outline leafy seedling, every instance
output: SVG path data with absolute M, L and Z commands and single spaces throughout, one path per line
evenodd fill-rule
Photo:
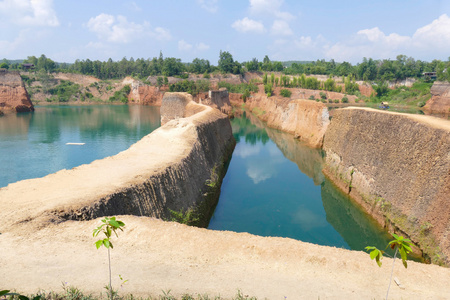
M 95 242 L 96 248 L 99 249 L 102 245 L 106 247 L 108 251 L 109 276 L 109 293 L 112 300 L 113 300 L 113 292 L 111 280 L 111 268 L 110 249 L 113 249 L 113 245 L 111 241 L 111 237 L 113 232 L 118 238 L 117 230 L 123 231 L 125 224 L 121 221 L 118 220 L 114 217 L 106 217 L 101 220 L 103 224 L 94 229 L 93 234 L 94 237 L 98 236 L 98 234 L 102 232 L 106 237 Z
M 399 236 L 394 233 L 393 235 L 394 239 L 388 243 L 387 247 L 389 247 L 395 251 L 389 284 L 386 296 L 386 300 L 387 300 L 392 280 L 392 277 L 395 264 L 395 260 L 399 251 L 404 267 L 407 268 L 407 254 L 412 252 L 411 246 L 411 242 L 409 239 L 405 239 L 403 236 Z M 379 267 L 381 267 L 382 263 L 381 261 L 384 251 L 380 250 L 375 247 L 371 246 L 367 246 L 365 249 L 370 252 L 370 257 L 373 261 L 374 258 Z

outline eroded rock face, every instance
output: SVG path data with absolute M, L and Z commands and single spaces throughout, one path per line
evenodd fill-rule
M 0 68 L 0 109 L 4 112 L 25 112 L 34 111 L 34 107 L 30 99 L 23 82 L 18 71 L 8 71 Z
M 446 82 L 434 82 L 434 83 L 431 89 L 432 99 L 428 100 L 426 104 L 423 108 L 426 112 L 431 113 L 446 114 L 450 114 L 450 83 Z
M 135 103 L 144 105 L 148 105 L 161 106 L 162 100 L 164 93 L 159 87 L 146 85 L 141 82 L 133 79 L 129 81 L 131 89 L 130 93 L 128 97 L 129 103 Z
M 323 148 L 326 152 L 326 165 L 324 172 L 330 177 L 346 192 L 355 199 L 384 226 L 390 226 L 391 231 L 406 233 L 434 262 L 449 264 L 450 250 L 450 197 L 450 121 L 427 116 L 402 114 L 363 108 L 345 108 L 336 111 L 325 135 Z
M 251 110 L 261 119 L 266 122 L 269 127 L 276 128 L 294 135 L 296 137 L 310 146 L 316 148 L 322 147 L 323 137 L 329 123 L 329 116 L 327 107 L 322 103 L 301 99 L 297 100 L 268 98 L 264 95 L 258 94 L 248 99 L 246 105 Z

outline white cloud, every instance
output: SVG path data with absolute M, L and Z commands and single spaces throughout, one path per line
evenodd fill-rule
M 197 3 L 204 9 L 212 13 L 216 13 L 218 9 L 218 0 L 197 0 Z
M 294 34 L 289 25 L 286 21 L 282 20 L 275 20 L 273 24 L 271 29 L 271 33 L 274 35 L 281 36 L 286 36 Z
M 284 0 L 249 0 L 250 2 L 250 12 L 254 14 L 263 14 L 272 15 L 279 19 L 281 19 L 287 21 L 294 19 L 294 16 L 288 12 L 283 12 L 280 10 L 282 5 L 284 2 Z
M 265 30 L 264 25 L 260 22 L 259 22 L 246 17 L 241 20 L 238 20 L 233 23 L 232 26 L 234 29 L 240 32 L 247 33 L 245 32 L 263 33 Z
M 437 19 L 432 22 L 432 23 L 418 29 L 414 34 L 412 38 L 413 40 L 414 46 L 418 47 L 422 49 L 427 49 L 439 48 L 443 50 L 448 52 L 448 48 L 450 48 L 450 19 L 445 13 Z
M 136 12 L 142 11 L 142 8 L 141 7 L 137 5 L 135 1 L 132 1 L 130 4 L 130 8 L 135 11 L 138 11 Z
M 196 45 L 196 49 L 199 51 L 204 51 L 209 50 L 210 46 L 201 42 L 197 44 Z
M 158 40 L 163 41 L 167 41 L 172 39 L 170 38 L 172 38 L 169 30 L 164 28 L 158 27 L 157 26 L 153 32 L 149 32 L 150 36 L 154 37 Z
M 169 40 L 171 37 L 170 32 L 164 28 L 158 27 L 152 31 L 148 22 L 144 22 L 143 24 L 137 24 L 133 22 L 129 22 L 126 17 L 120 15 L 116 17 L 115 16 L 102 13 L 102 14 L 90 19 L 87 24 L 87 28 L 91 31 L 97 34 L 100 39 L 110 42 L 121 43 L 128 43 L 132 41 L 146 36 L 155 38 L 159 40 Z
M 5 0 L 0 3 L 0 15 L 2 15 L 0 23 L 7 22 L 11 22 L 17 25 L 26 26 L 48 26 L 52 27 L 59 26 L 59 21 L 53 8 L 53 0 Z
M 187 51 L 191 50 L 193 46 L 185 41 L 184 40 L 180 40 L 178 43 L 178 49 L 181 51 Z

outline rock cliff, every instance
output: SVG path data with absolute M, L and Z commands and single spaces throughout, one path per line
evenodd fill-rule
M 325 135 L 323 148 L 326 152 L 326 165 L 323 171 L 357 201 L 384 226 L 390 227 L 391 231 L 407 234 L 435 263 L 449 264 L 450 250 L 450 207 L 449 203 L 450 187 L 450 122 L 432 117 L 394 113 L 364 108 L 347 108 L 336 111 Z
M 0 227 L 0 232 L 20 230 L 21 226 L 32 225 L 39 227 L 44 227 L 51 223 L 67 220 L 85 220 L 107 215 L 124 214 L 162 218 L 171 218 L 170 210 L 187 212 L 190 208 L 200 214 L 199 225 L 206 226 L 218 199 L 222 177 L 225 171 L 225 164 L 232 152 L 235 143 L 227 116 L 214 109 L 187 101 L 190 117 L 170 121 L 124 151 L 116 155 L 68 170 L 63 170 L 45 177 L 17 182 L 0 189 L 0 217 L 3 221 Z M 184 96 L 170 94 L 174 97 L 184 98 Z M 197 113 L 192 113 L 193 108 Z
M 322 147 L 323 137 L 329 123 L 329 116 L 327 107 L 324 104 L 308 100 L 300 100 L 280 99 L 272 97 L 269 98 L 259 93 L 247 100 L 246 105 L 250 110 L 262 120 L 266 122 L 269 127 L 276 128 L 294 135 L 297 138 L 312 147 L 318 148 Z
M 4 69 L 0 69 L 0 109 L 4 112 L 25 112 L 34 111 L 34 107 L 30 99 L 26 89 L 19 72 L 15 71 L 8 71 Z
M 434 83 L 431 89 L 432 99 L 428 100 L 426 104 L 423 108 L 426 112 L 430 113 L 445 114 L 450 114 L 450 83 L 446 82 L 434 82 Z

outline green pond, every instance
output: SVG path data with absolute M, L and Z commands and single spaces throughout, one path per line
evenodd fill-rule
M 233 131 L 237 144 L 222 184 L 220 199 L 208 228 L 218 230 L 227 230 L 239 232 L 248 232 L 256 235 L 286 237 L 316 244 L 362 250 L 370 244 L 384 250 L 390 237 L 366 214 L 345 195 L 336 188 L 322 173 L 322 165 L 325 155 L 322 151 L 305 146 L 291 135 L 267 127 L 252 115 L 245 114 L 231 120 Z
M 317 244 L 361 250 L 368 245 L 374 245 L 384 249 L 389 238 L 373 221 L 322 175 L 323 152 L 307 147 L 288 134 L 265 127 L 258 119 L 244 114 L 231 120 L 233 131 L 237 144 L 223 182 L 220 199 L 209 225 L 209 229 L 245 232 L 265 236 L 287 237 Z M 149 106 L 100 105 L 96 106 L 37 106 L 35 112 L 0 116 L 0 188 L 19 180 L 44 176 L 62 169 L 68 169 L 119 153 L 160 126 L 159 108 Z M 67 145 L 67 143 L 84 143 L 84 145 Z

